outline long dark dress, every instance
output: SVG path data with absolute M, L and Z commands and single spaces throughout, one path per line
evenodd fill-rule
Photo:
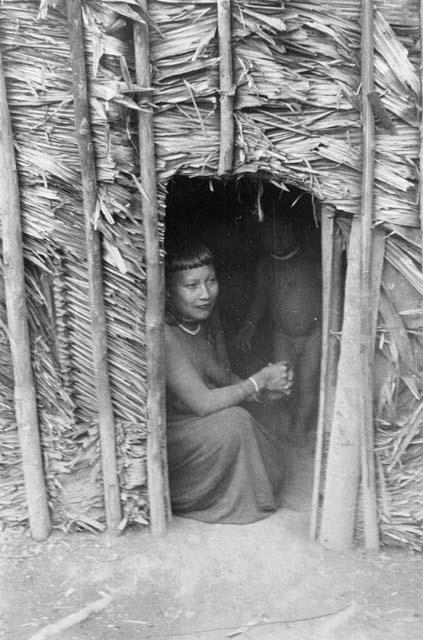
M 181 398 L 184 393 L 186 398 L 198 388 L 199 378 L 210 389 L 226 386 L 234 381 L 225 361 L 219 355 L 219 347 L 211 329 L 202 329 L 200 334 L 193 336 L 184 332 L 177 326 L 166 325 L 167 410 L 167 434 L 170 488 L 173 512 L 177 514 L 212 523 L 248 523 L 262 519 L 278 508 L 285 468 L 281 437 L 270 433 L 242 406 L 234 406 L 203 416 L 196 415 Z M 175 389 L 182 389 L 183 393 L 175 394 Z

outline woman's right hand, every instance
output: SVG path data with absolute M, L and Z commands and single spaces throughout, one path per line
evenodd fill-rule
M 291 391 L 293 383 L 293 373 L 292 368 L 288 367 L 287 362 L 279 362 L 274 364 L 269 364 L 257 373 L 253 375 L 260 389 L 264 389 L 268 391 L 281 392 L 288 396 Z

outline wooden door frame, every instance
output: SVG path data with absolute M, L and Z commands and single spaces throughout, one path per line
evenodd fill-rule
M 330 430 L 333 413 L 337 378 L 337 365 L 339 357 L 339 336 L 342 325 L 342 307 L 345 282 L 342 263 L 343 255 L 343 241 L 340 231 L 335 222 L 335 207 L 329 204 L 323 203 L 321 207 L 322 290 L 322 339 L 318 418 L 313 483 L 310 529 L 310 536 L 313 541 L 317 539 L 320 511 L 319 506 L 323 480 L 323 461 L 325 437 Z

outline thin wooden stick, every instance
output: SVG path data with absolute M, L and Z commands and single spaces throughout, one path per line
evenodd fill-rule
M 5 285 L 5 296 L 10 344 L 14 375 L 14 393 L 15 409 L 22 460 L 23 473 L 31 534 L 36 541 L 46 539 L 51 528 L 43 469 L 35 390 L 33 376 L 25 291 L 25 283 L 19 190 L 13 142 L 12 127 L 8 105 L 2 57 L 0 52 L 0 182 L 1 188 L 0 207 Z
M 420 223 L 421 245 L 421 267 L 423 272 L 423 46 L 421 46 L 420 61 L 420 140 L 419 163 L 419 201 Z M 420 42 L 423 43 L 423 0 L 420 0 Z
M 91 138 L 82 21 L 81 0 L 68 0 L 67 5 L 68 9 L 69 33 L 73 82 L 75 124 L 81 167 L 81 173 L 86 240 L 88 274 L 90 298 L 92 339 L 94 372 L 98 409 L 106 516 L 107 526 L 111 532 L 117 531 L 121 518 L 119 487 L 115 443 L 115 431 L 110 381 L 108 367 L 106 315 L 104 304 L 101 241 L 99 232 L 94 229 L 93 222 L 97 199 L 97 189 L 95 159 L 93 144 Z
M 233 163 L 234 139 L 234 122 L 233 111 L 234 91 L 232 57 L 231 14 L 231 0 L 217 0 L 218 32 L 219 53 L 220 59 L 219 69 L 220 83 L 220 145 L 218 171 L 218 175 L 223 175 L 231 172 Z
M 323 446 L 325 426 L 324 418 L 326 411 L 327 369 L 329 337 L 330 295 L 332 287 L 333 242 L 334 224 L 334 208 L 323 203 L 321 213 L 322 264 L 322 279 L 323 283 L 322 300 L 322 334 L 319 406 L 315 457 L 314 466 L 314 476 L 311 512 L 310 535 L 313 542 L 317 536 L 319 507 L 319 500 L 321 481 Z
M 313 541 L 317 538 L 319 525 L 319 501 L 320 491 L 323 480 L 323 452 L 325 433 L 331 432 L 335 398 L 337 378 L 337 369 L 339 357 L 339 341 L 338 336 L 342 326 L 342 308 L 344 284 L 344 275 L 342 266 L 343 246 L 341 234 L 337 228 L 334 216 L 336 212 L 332 206 L 327 204 L 322 206 L 322 226 L 321 230 L 322 248 L 323 308 L 322 321 L 322 353 L 319 404 L 319 410 L 316 445 L 310 534 Z
M 365 544 L 368 549 L 377 550 L 379 546 L 379 536 L 377 510 L 373 423 L 372 360 L 375 336 L 371 330 L 372 320 L 370 290 L 371 286 L 370 277 L 373 234 L 372 233 L 374 202 L 374 156 L 375 134 L 374 116 L 368 96 L 374 91 L 374 54 L 373 31 L 373 0 L 362 0 L 361 74 L 362 88 L 363 166 L 362 170 L 361 217 L 361 290 L 362 294 L 361 335 L 362 380 L 361 409 L 362 418 L 360 422 L 361 436 L 361 482 L 363 505 Z
M 163 453 L 166 419 L 165 409 L 164 344 L 164 302 L 165 296 L 163 266 L 160 260 L 160 247 L 158 229 L 158 216 L 156 170 L 154 142 L 153 113 L 150 104 L 143 104 L 143 111 L 138 114 L 141 195 L 145 242 L 145 250 L 147 274 L 146 329 L 146 352 L 148 385 L 147 398 L 148 437 L 147 444 L 147 465 L 151 531 L 155 535 L 163 535 L 166 531 L 166 489 L 165 482 L 166 466 Z M 134 29 L 134 40 L 137 84 L 146 87 L 151 86 L 148 25 L 135 24 Z M 147 12 L 147 1 L 140 2 L 143 9 Z
M 336 391 L 337 377 L 337 368 L 339 357 L 339 337 L 342 327 L 342 322 L 343 308 L 342 310 L 345 280 L 345 274 L 343 268 L 343 257 L 344 251 L 342 235 L 336 224 L 335 220 L 333 243 L 332 272 L 332 280 L 329 325 L 329 339 L 327 359 L 327 377 L 325 394 L 326 402 L 326 408 L 324 418 L 325 429 L 330 432 Z
M 92 615 L 100 612 L 108 607 L 113 601 L 112 596 L 104 596 L 104 597 L 89 603 L 79 610 L 68 615 L 53 623 L 46 626 L 31 636 L 30 640 L 44 640 L 51 638 L 60 634 L 85 620 Z
M 371 343 L 371 361 L 373 362 L 376 341 L 377 325 L 377 321 L 379 309 L 381 292 L 382 275 L 384 262 L 385 250 L 385 231 L 381 228 L 377 228 L 373 230 L 370 282 L 370 294 L 371 306 L 370 329 L 370 335 L 375 337 Z

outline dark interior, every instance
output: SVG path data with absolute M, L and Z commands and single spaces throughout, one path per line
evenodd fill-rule
M 240 354 L 233 347 L 232 342 L 246 313 L 252 290 L 256 262 L 264 250 L 260 240 L 260 207 L 267 210 L 277 204 L 279 215 L 295 215 L 295 220 L 305 242 L 311 243 L 320 250 L 320 231 L 318 227 L 311 195 L 295 187 L 287 185 L 288 191 L 283 191 L 269 182 L 258 181 L 250 178 L 243 178 L 226 182 L 220 180 L 174 177 L 168 185 L 165 244 L 168 248 L 188 237 L 200 240 L 211 249 L 215 257 L 220 287 L 219 300 L 219 310 L 224 328 L 233 369 L 241 376 L 251 374 L 270 360 L 269 320 L 265 317 L 261 320 L 254 337 L 253 348 L 247 355 Z

